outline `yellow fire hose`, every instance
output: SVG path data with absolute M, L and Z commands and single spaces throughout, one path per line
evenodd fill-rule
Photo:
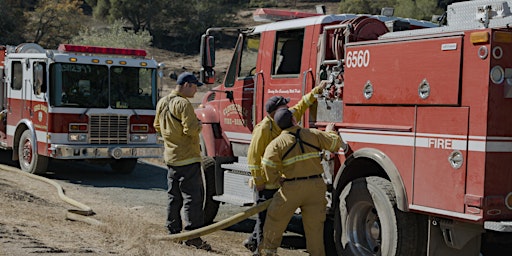
M 197 229 L 173 235 L 158 236 L 154 236 L 151 238 L 158 240 L 166 240 L 179 241 L 188 240 L 212 233 L 216 231 L 224 229 L 244 220 L 258 213 L 267 209 L 272 199 L 271 199 L 250 208 L 244 211 L 234 215 L 226 219 L 204 227 Z M 80 209 L 68 209 L 66 215 L 66 219 L 88 223 L 88 224 L 101 226 L 103 223 L 91 217 L 95 214 L 90 207 L 66 196 L 61 185 L 50 179 L 40 176 L 24 172 L 17 168 L 1 164 L 0 165 L 0 170 L 8 171 L 17 174 L 21 174 L 26 176 L 52 185 L 57 189 L 59 198 L 68 203 Z
M 154 236 L 151 238 L 158 240 L 166 240 L 179 241 L 188 240 L 212 233 L 216 231 L 224 229 L 250 217 L 251 216 L 260 212 L 266 209 L 269 205 L 272 199 L 266 201 L 250 208 L 244 211 L 234 215 L 228 218 L 210 225 L 197 229 L 177 234 L 161 236 Z
M 93 225 L 103 225 L 103 223 L 95 219 L 90 217 L 95 214 L 92 209 L 88 206 L 66 196 L 63 189 L 60 184 L 54 181 L 44 177 L 36 175 L 21 171 L 20 169 L 5 165 L 0 164 L 0 169 L 11 172 L 17 174 L 21 174 L 31 178 L 39 180 L 54 186 L 57 189 L 59 198 L 64 201 L 80 209 L 69 209 L 66 214 L 66 219 L 84 222 Z

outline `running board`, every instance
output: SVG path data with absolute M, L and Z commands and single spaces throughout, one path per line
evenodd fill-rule
M 224 188 L 224 194 L 212 197 L 213 199 L 218 201 L 241 206 L 246 206 L 251 205 L 255 203 L 254 196 L 254 191 L 252 187 L 252 177 L 245 157 L 240 157 L 239 162 L 224 164 L 221 165 L 221 167 L 224 171 L 224 178 L 223 182 Z

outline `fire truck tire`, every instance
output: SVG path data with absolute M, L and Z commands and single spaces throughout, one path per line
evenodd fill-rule
M 395 194 L 391 182 L 381 177 L 367 177 L 357 179 L 349 183 L 340 194 L 340 202 L 335 213 L 335 237 L 338 254 L 345 255 L 395 255 L 426 255 L 426 238 L 420 216 L 416 214 L 402 212 L 397 208 Z
M 32 138 L 30 130 L 25 130 L 20 137 L 18 149 L 20 169 L 25 172 L 34 174 L 38 174 L 45 173 L 47 169 L 48 165 L 48 159 L 46 156 L 38 155 L 35 150 L 35 146 L 36 142 Z
M 119 174 L 131 174 L 134 170 L 136 166 L 137 162 L 137 158 L 128 158 L 126 159 L 117 159 L 110 163 L 110 166 L 113 171 Z
M 204 220 L 206 225 L 212 224 L 218 212 L 220 202 L 213 199 L 213 197 L 216 193 L 215 182 L 215 160 L 210 157 L 205 157 L 205 155 L 202 159 L 202 169 L 204 177 L 204 189 L 205 193 L 204 212 L 205 216 Z

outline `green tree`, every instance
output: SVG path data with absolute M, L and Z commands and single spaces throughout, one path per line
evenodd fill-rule
M 395 16 L 419 19 L 424 20 L 431 20 L 433 15 L 437 14 L 438 15 L 444 12 L 438 6 L 438 0 L 414 0 L 416 1 L 408 0 L 397 0 L 397 4 L 395 8 Z
M 397 0 L 342 0 L 339 5 L 338 12 L 341 13 L 367 14 L 378 15 L 383 7 L 391 7 L 395 6 Z
M 16 45 L 24 42 L 23 34 L 25 30 L 24 28 L 25 20 L 23 14 L 22 9 L 12 5 L 9 1 L 4 0 L 0 0 L 0 6 L 2 6 L 0 9 L 0 44 L 9 44 Z
M 51 48 L 58 46 L 58 44 L 67 42 L 80 31 L 81 22 L 84 18 L 81 7 L 82 1 L 80 0 L 41 0 L 37 5 L 33 12 L 26 12 L 25 15 L 28 21 L 27 29 L 30 41 L 40 44 L 46 47 Z
M 83 28 L 78 35 L 71 39 L 71 43 L 75 44 L 84 45 L 104 46 L 128 48 L 149 49 L 152 38 L 148 31 L 140 31 L 136 33 L 132 31 L 127 31 L 124 29 L 122 20 L 117 20 L 108 28 L 93 30 L 89 28 Z

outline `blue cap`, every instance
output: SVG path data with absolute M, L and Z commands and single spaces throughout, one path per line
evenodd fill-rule
M 278 126 L 279 127 L 284 130 L 288 128 L 294 126 L 293 121 L 293 112 L 286 108 L 281 108 L 277 110 L 274 116 L 274 120 Z
M 278 109 L 279 106 L 286 105 L 290 102 L 290 98 L 285 98 L 282 96 L 273 96 L 266 102 L 265 107 L 266 110 L 269 114 Z
M 177 79 L 177 83 L 178 85 L 182 85 L 186 83 L 187 82 L 196 84 L 197 86 L 201 86 L 204 84 L 198 81 L 198 80 L 192 73 L 188 72 L 184 72 L 180 74 Z

